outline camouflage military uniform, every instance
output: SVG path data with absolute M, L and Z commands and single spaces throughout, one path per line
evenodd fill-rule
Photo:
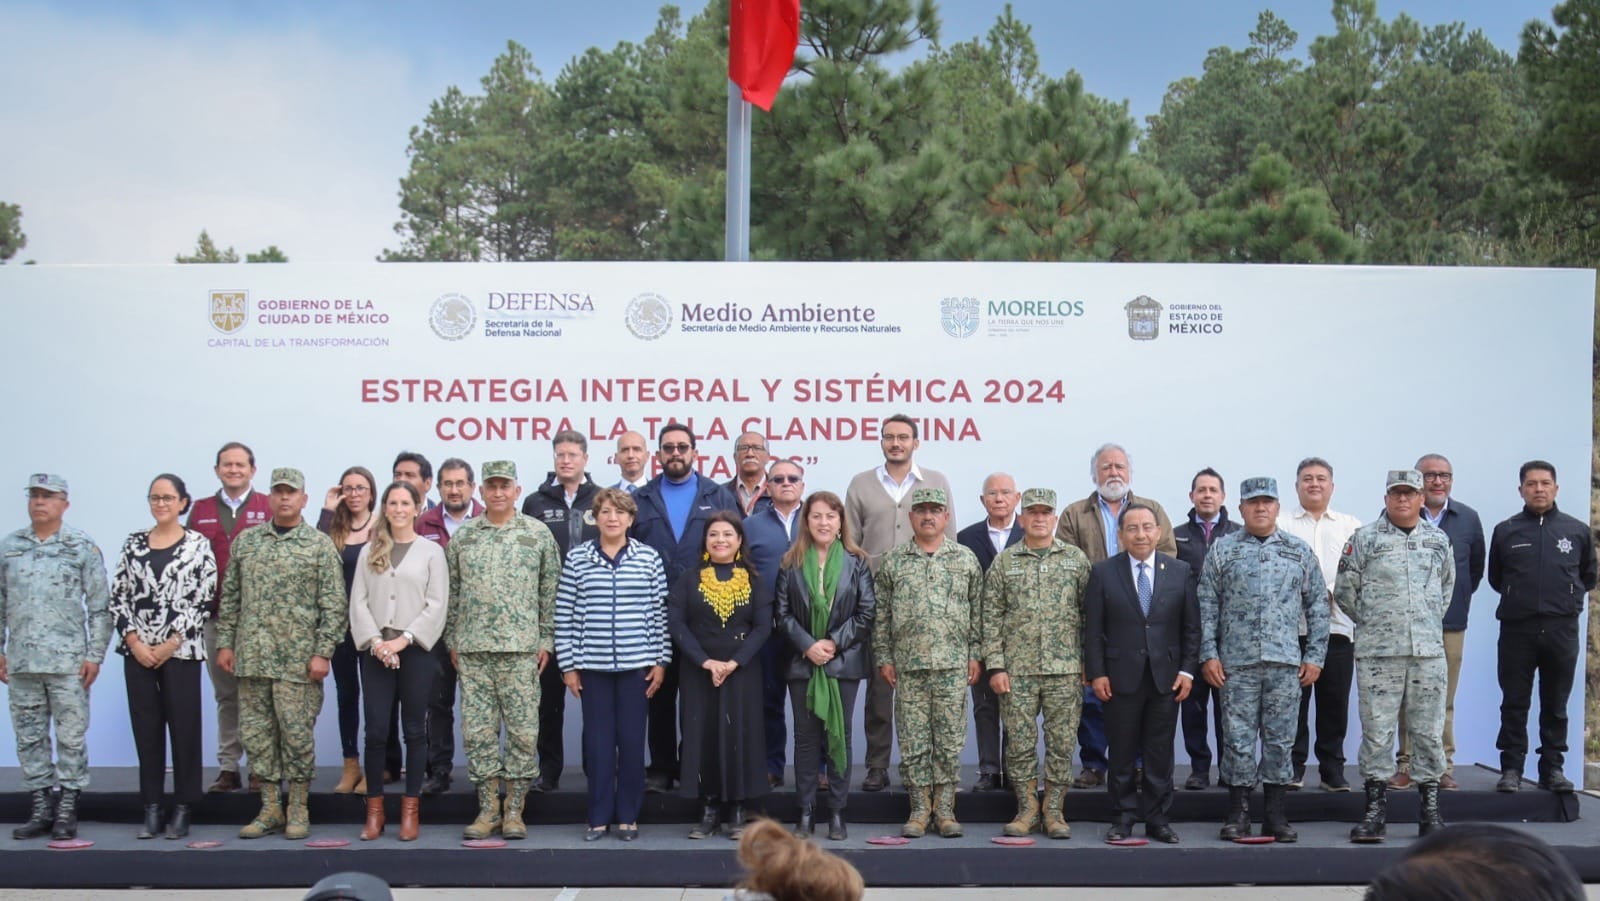
M 956 783 L 959 779 L 960 754 L 965 742 L 968 662 L 979 658 L 983 571 L 973 552 L 946 537 L 941 547 L 931 555 L 910 541 L 884 554 L 874 579 L 878 614 L 873 629 L 873 655 L 878 665 L 894 665 L 896 678 L 894 715 L 901 756 L 900 774 L 904 785 L 923 787 Z
M 1306 542 L 1279 529 L 1263 540 L 1241 529 L 1215 542 L 1203 565 L 1198 590 L 1202 621 L 1201 662 L 1218 659 L 1224 668 L 1221 772 L 1228 785 L 1250 787 L 1259 779 L 1269 785 L 1286 785 L 1292 776 L 1291 751 L 1296 732 L 1301 691 L 1297 669 L 1303 662 L 1320 667 L 1325 660 L 1329 628 L 1328 594 L 1316 556 Z M 1299 647 L 1299 626 L 1303 611 L 1308 627 L 1304 655 Z M 1255 751 L 1259 735 L 1262 751 L 1258 769 Z
M 8 673 L 10 709 L 25 789 L 32 791 L 60 786 L 79 791 L 89 784 L 85 737 L 89 721 L 88 694 L 79 676 L 83 663 L 100 663 L 111 638 L 108 580 L 101 551 L 84 532 L 64 525 L 52 536 L 40 542 L 29 527 L 0 538 L 0 656 L 4 656 Z M 50 722 L 54 719 L 58 760 L 52 761 Z
M 265 782 L 308 782 L 314 775 L 314 725 L 323 704 L 323 683 L 310 677 L 309 666 L 314 655 L 330 659 L 348 627 L 348 604 L 343 584 L 341 563 L 330 539 L 304 520 L 281 535 L 272 523 L 243 531 L 234 542 L 222 587 L 217 629 L 217 648 L 232 650 L 239 688 L 240 738 L 252 763 L 252 771 Z
M 1011 737 L 1006 750 L 1007 777 L 1019 785 L 1037 779 L 1037 716 L 1044 713 L 1046 782 L 1064 786 L 1071 781 L 1071 762 L 1082 705 L 1082 601 L 1092 566 L 1083 551 L 1057 538 L 1047 548 L 1033 550 L 1021 542 L 1005 549 L 992 563 L 985 580 L 982 614 L 984 660 L 990 670 L 1008 673 L 1012 690 L 1001 699 L 1005 729 Z
M 1446 533 L 1422 519 L 1409 535 L 1384 517 L 1355 531 L 1339 559 L 1334 598 L 1355 624 L 1354 653 L 1356 658 L 1362 738 L 1359 761 L 1363 781 L 1388 780 L 1395 772 L 1391 751 L 1403 704 L 1414 751 L 1409 772 L 1418 783 L 1436 782 L 1444 772 L 1443 734 L 1447 677 L 1442 619 L 1454 589 L 1455 570 L 1453 553 Z
M 450 582 L 450 597 L 444 641 L 457 654 L 462 703 L 461 723 L 471 782 L 481 784 L 500 777 L 510 780 L 534 780 L 539 776 L 536 750 L 540 693 L 537 660 L 539 651 L 553 652 L 554 601 L 561 565 L 558 546 L 550 530 L 542 523 L 516 512 L 504 526 L 495 526 L 484 515 L 470 519 L 457 530 L 446 549 Z M 506 733 L 506 749 L 503 757 L 499 748 L 502 723 Z

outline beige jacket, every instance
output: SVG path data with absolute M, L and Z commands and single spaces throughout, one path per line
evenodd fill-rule
M 429 650 L 443 633 L 448 605 L 449 580 L 444 549 L 431 540 L 419 539 L 414 541 L 398 567 L 392 566 L 382 573 L 374 572 L 369 565 L 370 543 L 360 551 L 350 597 L 350 632 L 358 650 L 367 650 L 385 627 L 412 633 L 417 646 Z
M 1092 493 L 1086 499 L 1072 503 L 1061 510 L 1056 535 L 1061 539 L 1077 547 L 1087 555 L 1092 564 L 1107 559 L 1104 526 L 1098 503 L 1098 493 Z M 1156 550 L 1171 556 L 1176 556 L 1176 543 L 1171 522 L 1161 505 L 1156 501 L 1129 493 L 1124 500 L 1128 503 L 1138 502 L 1153 507 L 1160 530 Z

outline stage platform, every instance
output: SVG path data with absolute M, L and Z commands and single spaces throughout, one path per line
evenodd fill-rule
M 687 825 L 698 818 L 698 804 L 676 795 L 648 797 L 638 842 L 581 842 L 584 802 L 581 777 L 564 777 L 561 791 L 530 797 L 530 838 L 491 851 L 461 848 L 460 828 L 472 818 L 476 803 L 463 782 L 445 796 L 422 799 L 422 837 L 414 843 L 398 843 L 394 818 L 384 838 L 367 844 L 357 839 L 364 806 L 359 798 L 330 794 L 338 773 L 330 768 L 319 775 L 312 796 L 312 839 L 349 839 L 344 849 L 314 849 L 277 837 L 240 841 L 235 832 L 256 811 L 255 797 L 242 793 L 206 797 L 189 841 L 220 840 L 217 848 L 192 850 L 185 841 L 135 840 L 140 813 L 132 769 L 95 769 L 95 786 L 85 794 L 81 837 L 96 843 L 84 851 L 51 851 L 43 839 L 25 842 L 0 837 L 0 887 L 303 887 L 332 872 L 355 868 L 380 874 L 396 886 L 730 886 L 740 877 L 731 842 L 721 836 L 699 841 L 686 839 Z M 1346 836 L 1364 804 L 1359 793 L 1328 793 L 1313 785 L 1288 796 L 1288 812 L 1302 839 L 1297 844 L 1242 847 L 1215 838 L 1226 807 L 1225 790 L 1178 791 L 1173 814 L 1181 845 L 1115 849 L 1102 843 L 1108 803 L 1104 790 L 1069 792 L 1066 810 L 1074 838 L 1012 849 L 990 843 L 1014 808 L 1009 793 L 961 793 L 957 809 L 968 835 L 957 840 L 926 837 L 901 847 L 876 847 L 866 839 L 896 833 L 908 807 L 903 790 L 851 794 L 848 841 L 818 843 L 852 861 L 875 886 L 1152 886 L 1361 884 L 1367 881 L 1415 839 L 1416 791 L 1390 792 L 1390 841 L 1380 846 L 1351 846 Z M 1581 795 L 1555 796 L 1526 783 L 1517 794 L 1494 793 L 1495 772 L 1463 766 L 1456 771 L 1463 790 L 1444 793 L 1440 802 L 1447 822 L 1495 821 L 1526 829 L 1561 849 L 1587 881 L 1600 881 L 1600 825 L 1578 820 Z M 27 815 L 15 768 L 0 770 L 0 822 L 15 824 Z M 787 822 L 794 814 L 792 787 L 769 795 L 765 811 Z

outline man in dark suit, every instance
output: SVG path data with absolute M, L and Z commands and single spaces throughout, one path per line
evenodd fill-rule
M 1200 625 L 1196 586 L 1185 563 L 1155 550 L 1162 531 L 1153 508 L 1138 502 L 1126 504 L 1118 517 L 1119 553 L 1093 566 L 1084 604 L 1084 663 L 1091 687 L 1104 706 L 1109 752 L 1109 788 L 1114 816 L 1106 841 L 1129 839 L 1135 819 L 1143 819 L 1148 837 L 1168 844 L 1179 841 L 1168 820 L 1173 791 L 1173 750 L 1179 703 L 1188 696 L 1198 664 Z M 1135 777 L 1135 760 L 1143 754 L 1143 795 Z
M 1189 566 L 1192 578 L 1197 580 L 1208 552 L 1215 541 L 1240 528 L 1239 524 L 1228 519 L 1223 478 L 1209 466 L 1193 477 L 1189 495 L 1192 505 L 1183 524 L 1175 527 L 1176 556 Z M 1185 790 L 1201 790 L 1209 786 L 1212 755 L 1208 741 L 1208 700 L 1220 751 L 1222 736 L 1221 695 L 1202 679 L 1196 679 L 1189 697 L 1181 703 L 1181 720 L 1185 748 L 1191 762 L 1191 772 L 1184 786 Z
M 662 558 L 669 587 L 685 572 L 697 568 L 706 519 L 717 510 L 738 511 L 737 501 L 722 485 L 698 475 L 695 469 L 696 454 L 695 437 L 686 425 L 671 421 L 659 430 L 657 459 L 662 472 L 633 494 L 639 510 L 629 536 L 653 548 Z M 678 694 L 678 660 L 665 667 L 665 678 L 659 690 L 649 699 L 648 740 L 651 758 L 646 779 L 646 791 L 656 793 L 668 792 L 679 775 Z
M 985 480 L 980 500 L 987 513 L 987 518 L 962 529 L 957 536 L 958 543 L 972 551 L 986 574 L 997 553 L 1023 539 L 1024 531 L 1017 523 L 1015 512 L 1019 496 L 1013 477 L 1004 473 L 994 473 Z M 1003 750 L 998 696 L 991 689 L 986 678 L 980 678 L 972 687 L 974 727 L 978 749 L 980 775 L 974 791 L 1007 790 L 1002 761 Z

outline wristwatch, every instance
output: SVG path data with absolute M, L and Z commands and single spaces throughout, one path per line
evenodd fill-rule
M 415 644 L 415 639 L 413 633 L 408 630 L 402 632 L 402 636 L 407 642 L 408 647 Z

